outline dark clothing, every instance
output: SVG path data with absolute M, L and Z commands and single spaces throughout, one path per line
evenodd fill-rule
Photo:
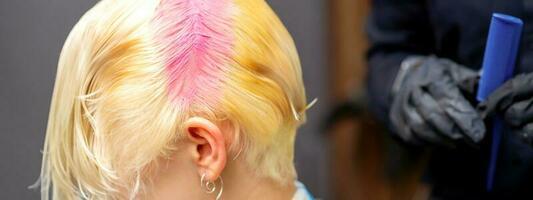
M 533 0 L 373 0 L 373 8 L 368 27 L 368 31 L 371 47 L 368 53 L 369 64 L 368 93 L 371 102 L 370 109 L 390 128 L 388 113 L 392 100 L 390 96 L 390 90 L 401 63 L 409 55 L 432 55 L 450 59 L 460 64 L 476 69 L 481 68 L 486 39 L 492 13 L 498 12 L 515 16 L 521 18 L 524 22 L 524 31 L 522 37 L 520 53 L 515 70 L 515 74 L 533 72 Z M 516 195 L 533 194 L 533 148 L 517 141 L 512 135 L 505 134 L 500 149 L 495 182 L 495 193 L 485 196 L 484 191 L 487 165 L 489 153 L 490 133 L 478 148 L 466 145 L 460 146 L 455 149 L 436 149 L 433 153 L 428 169 L 428 179 L 434 187 L 434 195 L 446 199 L 467 199 L 506 198 L 521 199 Z M 533 199 L 531 195 L 526 199 Z

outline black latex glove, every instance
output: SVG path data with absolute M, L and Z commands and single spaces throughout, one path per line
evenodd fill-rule
M 459 140 L 477 143 L 484 137 L 485 127 L 482 119 L 472 104 L 464 96 L 473 96 L 474 90 L 474 83 L 477 83 L 478 75 L 475 71 L 455 63 L 450 60 L 433 57 L 410 57 L 405 60 L 399 73 L 392 90 L 393 101 L 389 116 L 393 127 L 398 136 L 409 143 L 421 145 L 426 144 L 452 146 Z
M 522 140 L 530 145 L 533 145 L 533 73 L 521 74 L 511 79 L 502 85 L 489 96 L 486 101 L 482 102 L 478 107 L 483 118 L 490 116 L 497 113 L 502 115 L 508 127 L 510 127 L 512 132 Z

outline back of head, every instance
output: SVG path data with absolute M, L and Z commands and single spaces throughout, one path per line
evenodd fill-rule
M 155 160 L 169 154 L 178 147 L 175 142 L 183 138 L 183 121 L 191 117 L 200 116 L 213 121 L 229 121 L 236 130 L 234 135 L 226 135 L 227 140 L 231 141 L 229 151 L 236 153 L 240 151 L 249 167 L 256 170 L 258 176 L 267 177 L 282 184 L 294 181 L 293 150 L 296 128 L 305 121 L 306 102 L 298 56 L 291 37 L 283 25 L 264 0 L 102 0 L 82 17 L 70 33 L 61 52 L 49 118 L 43 158 L 43 167 L 41 176 L 42 198 L 47 199 L 51 190 L 55 199 L 120 199 L 133 197 L 142 191 Z

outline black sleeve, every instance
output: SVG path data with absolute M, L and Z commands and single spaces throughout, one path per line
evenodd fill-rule
M 388 116 L 388 112 L 392 102 L 390 98 L 390 91 L 397 73 L 403 60 L 410 55 L 428 55 L 433 53 L 434 45 L 433 33 L 429 18 L 427 5 L 424 0 L 374 0 L 367 28 L 368 35 L 371 46 L 368 52 L 368 63 L 369 67 L 368 74 L 367 86 L 370 110 L 381 120 L 389 125 Z

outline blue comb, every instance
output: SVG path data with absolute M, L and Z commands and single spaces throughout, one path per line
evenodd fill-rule
M 494 13 L 492 17 L 484 55 L 481 77 L 477 94 L 477 100 L 481 102 L 485 100 L 489 95 L 507 80 L 512 77 L 515 65 L 523 24 L 522 20 L 518 18 L 504 14 Z M 487 173 L 486 187 L 487 191 L 491 191 L 493 187 L 494 178 L 496 170 L 496 166 L 499 146 L 502 135 L 503 122 L 501 116 L 496 116 L 492 119 L 492 142 L 490 152 L 490 159 Z

